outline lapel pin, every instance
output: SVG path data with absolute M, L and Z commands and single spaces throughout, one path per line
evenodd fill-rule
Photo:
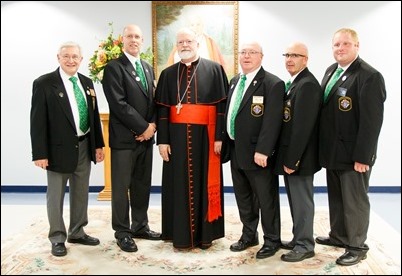
M 253 86 L 255 86 L 257 82 L 255 79 L 253 82 Z
M 347 77 L 345 76 L 343 76 L 342 79 L 342 81 L 345 81 Z
M 59 92 L 59 97 L 63 98 L 62 97 L 64 96 L 63 92 Z

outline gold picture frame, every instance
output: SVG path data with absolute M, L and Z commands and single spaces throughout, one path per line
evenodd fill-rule
M 190 27 L 195 29 L 200 35 L 199 41 L 200 45 L 199 52 L 200 56 L 208 58 L 222 64 L 229 79 L 233 77 L 237 72 L 238 68 L 237 55 L 238 57 L 238 1 L 152 1 L 152 38 L 154 57 L 153 64 L 157 80 L 162 70 L 178 61 L 178 57 L 176 51 L 176 34 L 179 29 L 183 27 Z

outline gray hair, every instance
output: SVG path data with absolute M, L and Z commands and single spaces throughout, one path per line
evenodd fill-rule
M 63 48 L 78 48 L 80 55 L 82 55 L 81 48 L 79 44 L 75 42 L 71 41 L 67 41 L 60 45 L 58 52 L 58 54 L 60 54 Z

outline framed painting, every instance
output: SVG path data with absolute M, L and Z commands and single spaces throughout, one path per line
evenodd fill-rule
M 216 61 L 223 66 L 229 79 L 234 76 L 237 72 L 238 32 L 238 1 L 152 1 L 152 13 L 153 45 L 154 59 L 153 64 L 157 80 L 162 70 L 180 60 L 179 59 L 176 48 L 176 34 L 179 29 L 183 27 L 191 27 L 197 34 L 200 45 L 198 53 L 201 57 Z

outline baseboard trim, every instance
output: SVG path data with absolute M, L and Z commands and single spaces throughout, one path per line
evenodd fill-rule
M 1 185 L 1 192 L 4 193 L 46 193 L 47 186 L 27 186 L 5 185 Z M 368 188 L 370 193 L 401 193 L 401 186 L 372 186 Z M 327 193 L 327 186 L 315 186 L 314 189 L 314 193 Z M 89 192 L 93 193 L 97 193 L 103 190 L 103 186 L 89 186 Z M 151 186 L 151 193 L 161 193 L 161 186 Z M 233 193 L 233 186 L 224 186 L 224 193 Z M 282 186 L 278 188 L 280 193 L 286 193 L 285 187 Z M 67 187 L 67 191 L 70 189 Z

